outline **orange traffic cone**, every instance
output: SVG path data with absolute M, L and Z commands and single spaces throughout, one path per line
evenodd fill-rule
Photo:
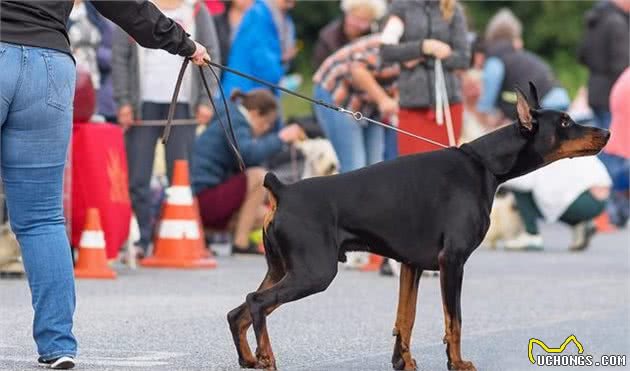
M 106 257 L 104 233 L 101 227 L 99 212 L 97 208 L 90 208 L 87 212 L 85 228 L 82 233 L 79 245 L 78 259 L 74 270 L 76 278 L 91 278 L 112 279 L 116 278 L 116 273 L 108 266 Z
M 205 244 L 198 213 L 192 193 L 189 180 L 188 163 L 184 160 L 176 160 L 174 170 L 173 183 L 166 191 L 166 198 L 158 228 L 158 232 L 155 242 L 155 255 L 141 260 L 141 265 L 148 267 L 187 268 L 216 268 L 216 260 L 211 257 L 204 257 Z
M 608 214 L 605 210 L 600 215 L 596 217 L 594 221 L 597 232 L 602 233 L 607 233 L 612 232 L 616 230 L 616 227 L 610 222 Z
M 377 271 L 379 270 L 382 263 L 383 259 L 382 257 L 374 254 L 369 254 L 369 259 L 367 263 L 360 267 L 360 271 L 366 272 Z

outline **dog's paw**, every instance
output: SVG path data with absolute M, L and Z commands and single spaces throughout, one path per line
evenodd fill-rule
M 458 371 L 476 371 L 476 368 L 471 361 L 463 361 L 462 359 L 462 361 L 450 363 L 448 365 L 448 369 L 453 371 L 457 370 Z
M 273 370 L 277 370 L 275 360 L 273 357 L 266 356 L 262 356 L 258 355 L 257 361 L 254 368 L 258 369 L 269 370 L 269 371 Z
M 255 359 L 249 360 L 243 359 L 239 359 L 239 361 L 238 361 L 241 368 L 250 369 L 252 369 L 256 368 L 257 360 Z
M 407 363 L 402 359 L 404 358 L 400 358 L 396 359 L 392 359 L 392 363 L 393 369 L 398 370 L 413 371 L 417 370 L 417 365 L 415 359 L 411 359 L 411 362 Z

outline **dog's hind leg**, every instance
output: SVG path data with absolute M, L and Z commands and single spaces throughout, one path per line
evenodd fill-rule
M 395 370 L 416 370 L 416 361 L 411 357 L 410 346 L 411 336 L 416 314 L 416 307 L 419 281 L 423 270 L 403 263 L 401 267 L 399 293 L 399 299 L 397 312 L 397 316 L 393 333 L 396 337 L 396 341 L 392 357 L 392 365 Z
M 446 247 L 438 254 L 438 261 L 440 269 L 440 278 L 443 307 L 445 322 L 445 332 L 444 343 L 447 344 L 446 351 L 448 359 L 447 366 L 449 370 L 458 370 L 475 371 L 476 369 L 472 362 L 462 360 L 461 352 L 461 292 L 464 269 L 465 257 L 461 256 L 458 252 L 450 251 Z
M 318 267 L 316 272 L 307 269 L 293 270 L 289 270 L 285 276 L 276 284 L 270 288 L 248 294 L 246 300 L 249 307 L 252 319 L 258 347 L 256 353 L 258 362 L 256 368 L 275 370 L 276 366 L 266 326 L 266 313 L 276 308 L 282 304 L 300 299 L 326 289 L 332 281 L 337 272 L 337 266 L 336 259 L 326 259 L 332 263 L 328 266 Z
M 230 329 L 237 352 L 240 366 L 246 368 L 254 368 L 257 363 L 257 359 L 252 353 L 247 340 L 247 331 L 252 323 L 252 319 L 246 301 L 236 308 L 230 311 L 227 316 Z M 271 250 L 267 250 L 266 255 L 267 253 L 268 270 L 264 278 L 257 291 L 268 289 L 279 281 L 285 274 L 284 265 L 280 257 L 274 254 Z M 274 308 L 269 308 L 266 313 L 268 316 Z

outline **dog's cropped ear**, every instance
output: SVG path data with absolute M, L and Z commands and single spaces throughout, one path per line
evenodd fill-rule
M 534 109 L 541 109 L 540 104 L 536 86 L 534 84 L 532 81 L 529 81 L 530 96 L 533 100 L 534 105 Z
M 518 121 L 521 127 L 529 131 L 532 131 L 534 127 L 533 124 L 533 120 L 532 111 L 528 102 L 525 96 L 521 90 L 517 86 L 516 91 L 517 97 L 516 110 L 517 108 Z

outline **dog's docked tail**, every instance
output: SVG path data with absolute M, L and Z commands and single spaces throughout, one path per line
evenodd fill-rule
M 277 199 L 282 192 L 282 190 L 285 186 L 276 176 L 276 175 L 270 172 L 268 172 L 265 176 L 263 185 L 264 185 L 265 189 L 266 187 Z
M 263 183 L 264 187 L 268 189 L 270 193 L 269 198 L 270 204 L 270 208 L 269 212 L 265 215 L 263 223 L 263 236 L 269 233 L 268 228 L 274 219 L 278 204 L 279 194 L 285 186 L 276 176 L 274 173 L 268 172 L 265 176 Z

